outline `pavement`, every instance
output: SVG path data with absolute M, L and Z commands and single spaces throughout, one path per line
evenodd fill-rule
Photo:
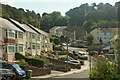
M 30 80 L 38 80 L 47 78 L 51 78 L 63 76 L 74 74 L 79 73 L 84 71 L 89 70 L 89 61 L 85 61 L 85 63 L 82 67 L 81 65 L 81 69 L 72 69 L 71 71 L 67 72 L 53 71 L 52 70 L 51 74 L 42 76 L 36 76 L 31 78 Z

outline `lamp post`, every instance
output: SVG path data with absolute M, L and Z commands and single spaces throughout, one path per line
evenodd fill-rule
M 68 68 L 68 36 L 67 38 L 67 64 L 66 69 L 69 69 Z M 65 70 L 67 71 L 69 70 Z

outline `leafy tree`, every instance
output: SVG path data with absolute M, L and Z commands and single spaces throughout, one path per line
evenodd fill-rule
M 53 41 L 56 45 L 60 44 L 60 39 L 58 38 L 54 38 Z
M 89 35 L 86 36 L 85 40 L 87 41 L 88 45 L 89 45 L 93 43 L 93 36 L 89 34 Z

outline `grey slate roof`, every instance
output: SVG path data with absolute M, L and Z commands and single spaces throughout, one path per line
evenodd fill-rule
M 33 26 L 31 25 L 29 25 L 40 33 L 44 35 L 49 36 L 49 33 L 46 32 Z
M 22 28 L 26 31 L 31 32 L 37 34 L 37 33 L 25 24 L 22 24 L 17 21 L 13 20 L 14 19 L 9 19 L 11 20 Z
M 16 26 L 6 19 L 0 17 L 0 27 L 7 29 L 15 30 L 18 31 L 23 32 L 23 31 L 16 27 Z

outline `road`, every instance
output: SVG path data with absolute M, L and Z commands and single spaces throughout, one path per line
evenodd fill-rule
M 76 73 L 64 76 L 56 77 L 54 78 L 89 78 L 89 70 L 85 70 L 79 73 Z
M 59 78 L 59 80 L 62 79 L 62 80 L 74 80 L 75 79 L 76 80 L 75 78 L 79 79 L 79 78 L 82 78 L 82 79 L 85 78 L 85 79 L 88 79 L 89 78 L 89 70 L 90 70 L 90 67 L 89 67 L 89 58 L 88 58 L 88 61 L 85 61 L 85 65 L 82 66 L 80 70 L 74 70 L 74 69 L 71 71 L 70 72 L 64 73 L 63 72 L 59 72 L 59 71 L 52 71 L 52 74 L 49 75 L 46 75 L 46 76 L 38 76 L 38 77 L 36 77 L 29 80 L 41 80 L 42 78 L 44 78 L 43 80 L 57 80 L 57 78 Z M 70 47 L 68 49 L 72 51 L 72 50 L 85 51 L 83 49 L 80 49 L 80 48 L 73 48 L 73 47 Z M 49 79 L 45 79 L 45 78 L 49 78 Z M 65 79 L 64 78 L 65 78 Z M 74 78 L 74 79 L 73 79 Z

